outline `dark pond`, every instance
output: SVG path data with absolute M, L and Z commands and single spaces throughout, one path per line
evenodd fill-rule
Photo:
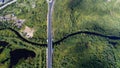
M 17 49 L 15 50 L 10 52 L 10 57 L 11 55 L 10 60 L 10 67 L 8 68 L 12 68 L 12 66 L 16 65 L 20 59 L 27 59 L 29 57 L 34 58 L 36 56 L 35 52 L 25 49 Z
M 4 48 L 0 48 L 0 53 L 2 53 L 5 47 L 9 45 L 9 43 L 5 41 L 0 41 L 0 46 L 1 46 Z
M 0 41 L 0 46 L 3 46 L 4 47 L 8 45 L 9 43 L 5 41 Z

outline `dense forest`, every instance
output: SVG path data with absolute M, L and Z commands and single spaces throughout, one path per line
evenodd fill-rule
M 53 68 L 119 68 L 120 66 L 120 52 L 119 47 L 120 49 L 120 40 L 119 38 L 115 39 L 116 37 L 120 37 L 120 11 L 120 1 L 118 0 L 55 0 L 55 2 L 52 20 L 52 24 L 53 42 L 60 40 L 64 37 L 68 36 L 68 35 L 76 32 L 83 31 L 92 32 L 104 35 L 104 37 L 100 35 L 100 36 L 94 34 L 84 33 L 75 34 L 75 35 L 68 37 L 58 44 L 54 44 L 53 61 Z M 0 20 L 0 68 L 7 68 L 11 65 L 9 64 L 14 64 L 12 68 L 46 68 L 46 46 L 41 46 L 38 44 L 46 44 L 47 34 L 47 11 L 48 7 L 46 0 L 18 0 L 17 2 L 8 6 L 2 10 L 0 10 L 0 16 L 5 16 L 10 14 L 14 14 L 18 19 L 25 19 L 25 21 L 21 28 L 17 28 L 11 20 L 3 21 Z M 24 49 L 29 50 L 26 52 L 32 52 L 31 56 L 23 58 L 24 57 L 20 58 L 19 59 L 17 63 L 10 63 L 13 61 L 10 56 L 14 57 L 16 55 L 15 54 L 11 54 L 18 49 Z M 35 30 L 34 35 L 32 38 L 26 38 L 23 34 L 22 36 L 21 31 L 25 29 L 25 26 L 27 26 L 34 29 Z M 37 45 L 35 44 L 29 43 L 31 42 L 38 43 Z M 107 36 L 113 37 L 112 38 L 107 38 Z M 24 41 L 24 39 L 26 40 L 28 41 Z M 19 38 L 22 37 L 23 39 Z M 33 56 L 34 53 L 34 58 Z

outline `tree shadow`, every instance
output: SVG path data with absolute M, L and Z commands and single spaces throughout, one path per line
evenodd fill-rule
M 97 58 L 98 57 L 93 56 L 95 57 L 92 57 L 92 59 L 88 60 L 81 64 L 81 67 L 84 68 L 105 68 L 105 63 Z
M 83 0 L 70 0 L 69 5 L 68 3 L 68 8 L 71 8 L 69 9 L 74 10 L 75 7 L 79 7 Z

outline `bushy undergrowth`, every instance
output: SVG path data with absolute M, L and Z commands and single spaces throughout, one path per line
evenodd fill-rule
M 75 0 L 69 0 L 71 1 L 67 0 L 63 2 L 65 3 L 60 3 L 64 1 L 61 0 L 57 0 L 59 1 L 56 1 L 54 10 L 53 21 L 53 31 L 54 37 L 56 40 L 60 38 L 69 33 L 75 32 L 79 30 L 83 31 L 86 30 L 91 31 L 98 32 L 108 35 L 117 35 L 118 37 L 119 33 L 118 31 L 120 30 L 119 26 L 120 22 L 119 21 L 120 15 L 119 11 L 120 11 L 119 7 L 118 7 L 120 2 L 118 1 L 120 0 L 112 0 L 108 2 L 108 0 L 77 0 L 73 1 Z

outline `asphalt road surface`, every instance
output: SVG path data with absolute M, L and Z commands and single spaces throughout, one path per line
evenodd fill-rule
M 47 54 L 48 52 L 47 57 L 47 68 L 52 68 L 52 55 L 53 51 L 52 40 L 52 13 L 54 4 L 54 0 L 47 0 L 48 5 L 48 9 L 47 20 L 47 39 L 48 37 L 47 41 L 48 45 Z

